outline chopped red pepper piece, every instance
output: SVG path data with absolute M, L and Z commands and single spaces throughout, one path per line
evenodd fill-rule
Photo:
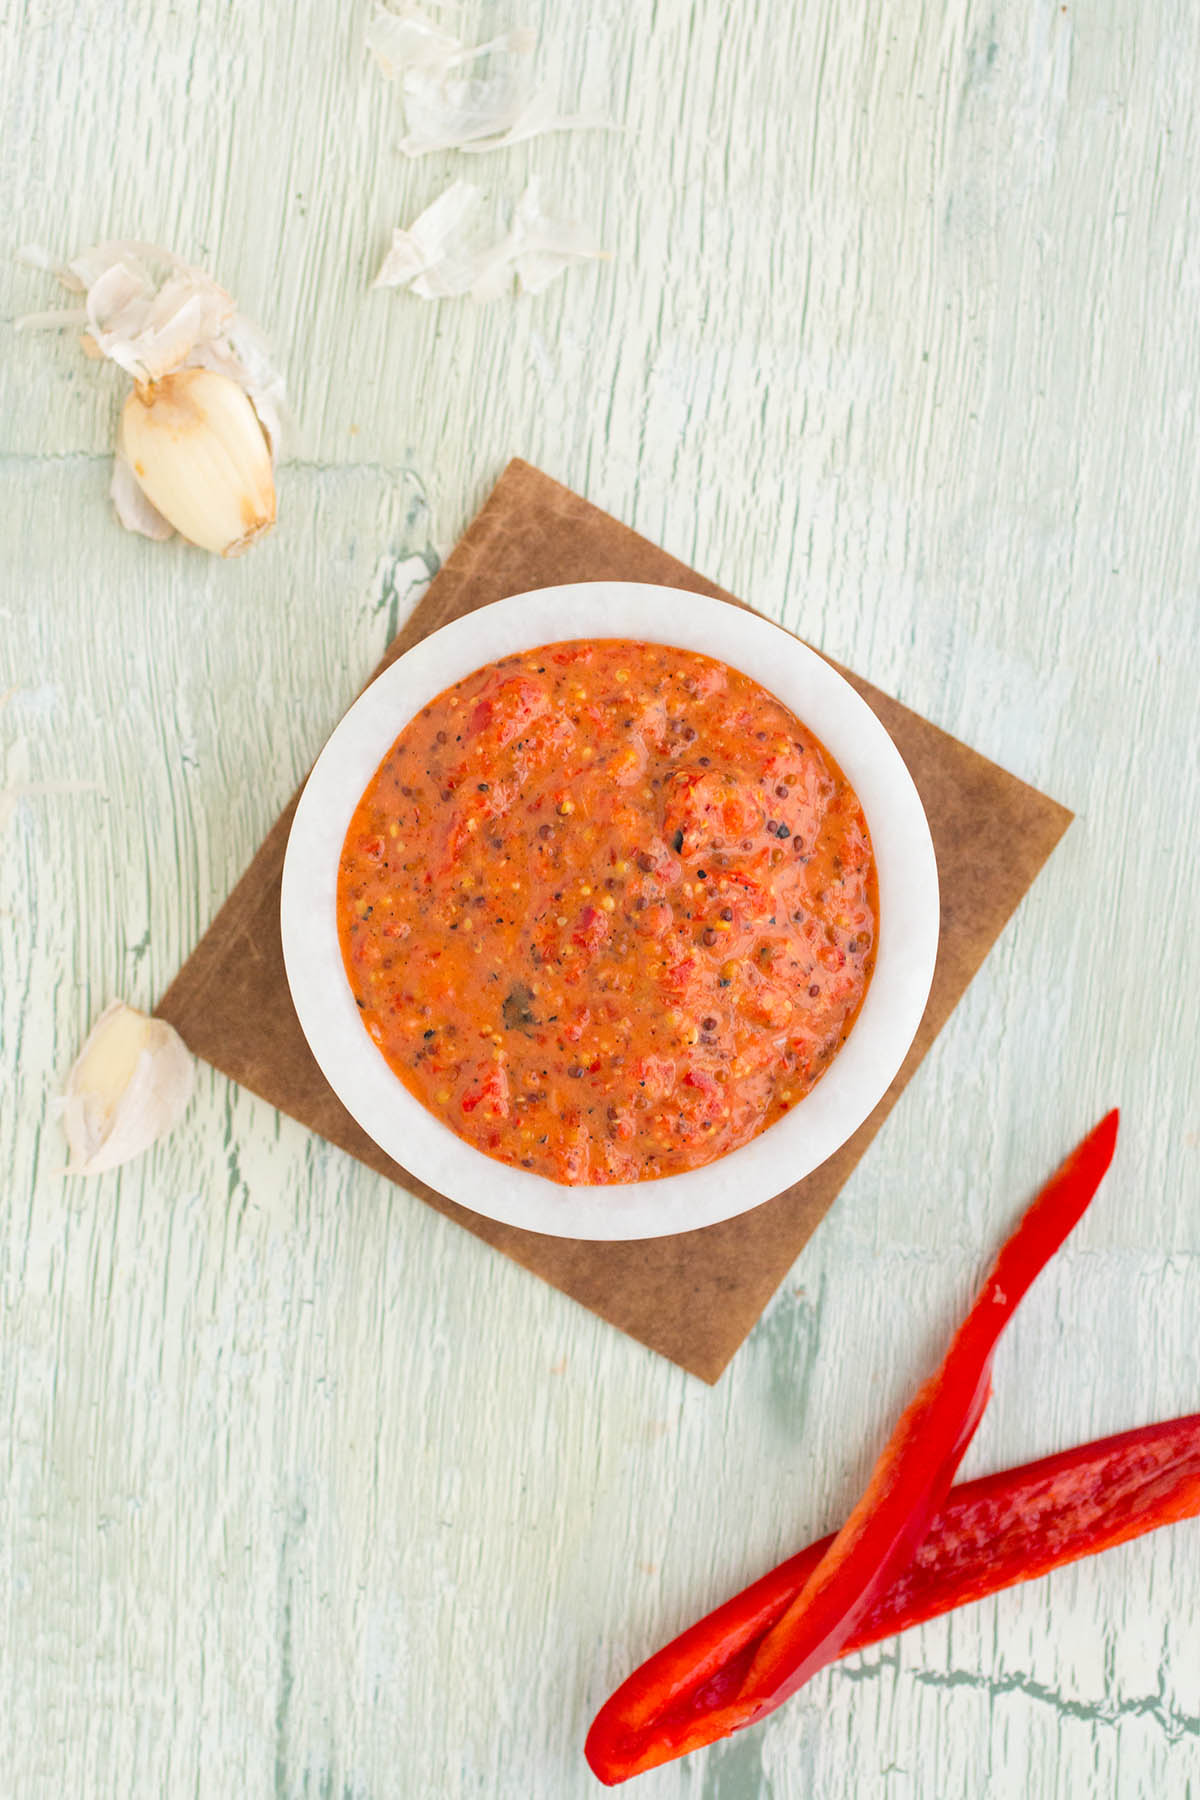
M 1160 1528 L 1200 1514 L 1200 1413 L 1114 1436 L 954 1487 L 913 1559 L 872 1606 L 839 1653 L 844 1656 L 936 1616 Z M 610 1785 L 724 1735 L 715 1725 L 726 1698 L 737 1694 L 759 1644 L 795 1600 L 835 1540 L 832 1534 L 798 1553 L 698 1622 L 643 1664 L 606 1703 L 589 1733 L 586 1753 L 596 1775 Z
M 1045 1185 L 1001 1250 L 937 1372 L 923 1385 L 901 1418 L 876 1465 L 865 1492 L 796 1595 L 759 1633 L 740 1682 L 680 1738 L 656 1725 L 674 1694 L 661 1690 L 646 1665 L 622 1687 L 624 1731 L 643 1743 L 621 1773 L 601 1776 L 616 1781 L 748 1725 L 775 1708 L 822 1667 L 840 1655 L 871 1608 L 911 1560 L 946 1496 L 990 1395 L 990 1366 L 997 1340 L 1029 1286 L 1084 1213 L 1112 1159 L 1119 1119 L 1115 1109 L 1100 1122 Z M 700 1661 L 715 1672 L 727 1659 L 697 1643 Z M 587 1754 L 598 1774 L 593 1740 L 607 1707 L 594 1723 Z

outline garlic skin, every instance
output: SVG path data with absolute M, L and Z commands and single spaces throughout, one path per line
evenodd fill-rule
M 447 150 L 485 154 L 545 133 L 574 129 L 613 129 L 610 120 L 592 113 L 561 114 L 549 91 L 534 78 L 537 32 L 524 26 L 473 45 L 444 28 L 409 0 L 376 0 L 366 33 L 366 44 L 386 78 L 400 83 L 408 131 L 397 147 L 410 159 Z
M 164 385 L 181 370 L 205 370 L 232 383 L 249 403 L 267 445 L 272 469 L 292 425 L 284 381 L 262 332 L 237 309 L 236 301 L 207 274 L 159 246 L 133 240 L 112 240 L 87 248 L 62 265 L 37 245 L 16 252 L 19 261 L 55 277 L 82 304 L 16 319 L 15 328 L 83 328 L 79 343 L 89 359 L 112 361 L 139 386 L 143 409 L 170 389 Z M 255 469 L 247 520 L 230 531 L 214 531 L 210 519 L 193 540 L 224 554 L 236 554 L 275 520 L 273 482 L 258 470 L 259 447 L 243 408 L 237 423 L 223 416 L 220 430 L 232 441 L 240 441 L 240 459 Z M 116 516 L 125 529 L 158 542 L 174 535 L 173 519 L 153 503 L 118 441 L 110 491 Z M 191 518 L 195 502 L 184 508 Z
M 523 293 L 539 294 L 571 266 L 606 257 L 598 241 L 588 229 L 558 216 L 544 201 L 540 179 L 533 177 L 516 203 L 509 230 L 499 237 L 485 210 L 480 189 L 458 179 L 429 205 L 407 230 L 395 228 L 390 249 L 372 285 L 376 288 L 403 288 L 424 299 L 441 299 L 464 295 L 479 303 L 493 301 L 513 291 L 514 279 Z
M 196 1066 L 173 1027 L 118 1001 L 105 1010 L 93 1028 L 68 1076 L 63 1109 L 63 1124 L 72 1155 L 67 1174 L 90 1175 L 109 1170 L 141 1154 L 179 1122 L 191 1098 Z
M 116 456 L 129 467 L 138 488 L 157 514 L 189 542 L 228 557 L 239 555 L 276 523 L 276 499 L 269 442 L 250 399 L 231 378 L 208 369 L 188 367 L 133 389 L 121 413 Z

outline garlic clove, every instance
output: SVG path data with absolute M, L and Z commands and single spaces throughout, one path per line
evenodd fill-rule
M 275 523 L 276 503 L 270 448 L 252 403 L 234 380 L 208 369 L 189 367 L 133 390 L 122 412 L 117 453 L 127 461 L 139 487 L 154 509 L 186 539 L 202 548 L 227 556 L 238 555 Z
M 107 1007 L 93 1028 L 68 1076 L 62 1118 L 72 1156 L 67 1173 L 89 1175 L 111 1169 L 141 1154 L 178 1123 L 191 1099 L 195 1071 L 192 1059 L 174 1028 L 119 1001 Z
M 138 482 L 128 461 L 119 448 L 114 455 L 113 470 L 110 486 L 110 496 L 120 523 L 128 530 L 156 541 L 164 541 L 175 535 L 173 528 L 151 504 Z

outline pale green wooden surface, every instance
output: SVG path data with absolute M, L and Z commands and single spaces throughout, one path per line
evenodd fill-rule
M 124 536 L 105 501 L 115 385 L 64 341 L 3 335 L 0 787 L 21 789 L 0 836 L 0 1760 L 14 1795 L 570 1800 L 596 1791 L 579 1751 L 593 1708 L 638 1655 L 840 1516 L 1018 1204 L 1107 1103 L 1125 1108 L 1119 1158 L 1101 1199 L 1005 1341 L 974 1472 L 1200 1404 L 1196 675 L 1198 671 L 1196 79 L 1200 18 L 1185 2 L 724 5 L 715 0 L 528 8 L 565 93 L 611 110 L 624 132 L 538 141 L 464 171 L 509 195 L 535 170 L 602 230 L 615 258 L 538 298 L 476 310 L 363 292 L 390 233 L 462 169 L 451 157 L 404 163 L 394 94 L 365 65 L 359 4 L 18 0 L 0 22 L 6 241 L 68 252 L 114 231 L 152 238 L 206 263 L 278 341 L 303 430 L 274 537 L 234 566 Z M 143 1163 L 89 1185 L 65 1182 L 51 1099 L 91 1019 L 114 994 L 149 1004 L 184 958 L 414 595 L 513 452 L 538 463 L 1077 810 L 1078 820 L 842 1199 L 716 1390 L 685 1377 L 207 1070 L 185 1125 Z M 1200 1530 L 1192 1524 L 910 1634 L 822 1676 L 761 1730 L 642 1780 L 646 1800 L 1200 1795 Z M 0 314 L 46 305 L 46 283 L 0 258 Z

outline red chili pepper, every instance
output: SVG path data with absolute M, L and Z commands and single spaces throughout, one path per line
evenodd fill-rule
M 913 1560 L 876 1601 L 839 1653 L 844 1656 L 938 1615 L 1183 1519 L 1200 1516 L 1200 1413 L 1124 1433 L 954 1487 Z M 726 1700 L 738 1692 L 759 1644 L 794 1601 L 835 1540 L 832 1534 L 798 1553 L 684 1632 L 629 1677 L 599 1713 L 587 1740 L 587 1757 L 599 1779 L 612 1784 L 723 1736 L 718 1717 Z
M 913 1556 L 945 1498 L 990 1396 L 990 1366 L 998 1338 L 1030 1285 L 1085 1211 L 1112 1159 L 1119 1119 L 1115 1109 L 1102 1120 L 1045 1185 L 1001 1250 L 937 1372 L 922 1386 L 898 1423 L 858 1503 L 793 1600 L 760 1634 L 739 1686 L 705 1715 L 703 1735 L 656 1742 L 654 1723 L 670 1695 L 657 1691 L 651 1677 L 626 1694 L 626 1727 L 650 1740 L 623 1773 L 601 1776 L 611 1783 L 754 1722 L 776 1707 L 822 1667 L 839 1656 L 872 1606 Z M 606 1712 L 604 1708 L 593 1726 L 589 1746 Z M 713 1649 L 713 1672 L 725 1659 Z M 696 1644 L 702 1661 L 708 1663 L 702 1643 Z

